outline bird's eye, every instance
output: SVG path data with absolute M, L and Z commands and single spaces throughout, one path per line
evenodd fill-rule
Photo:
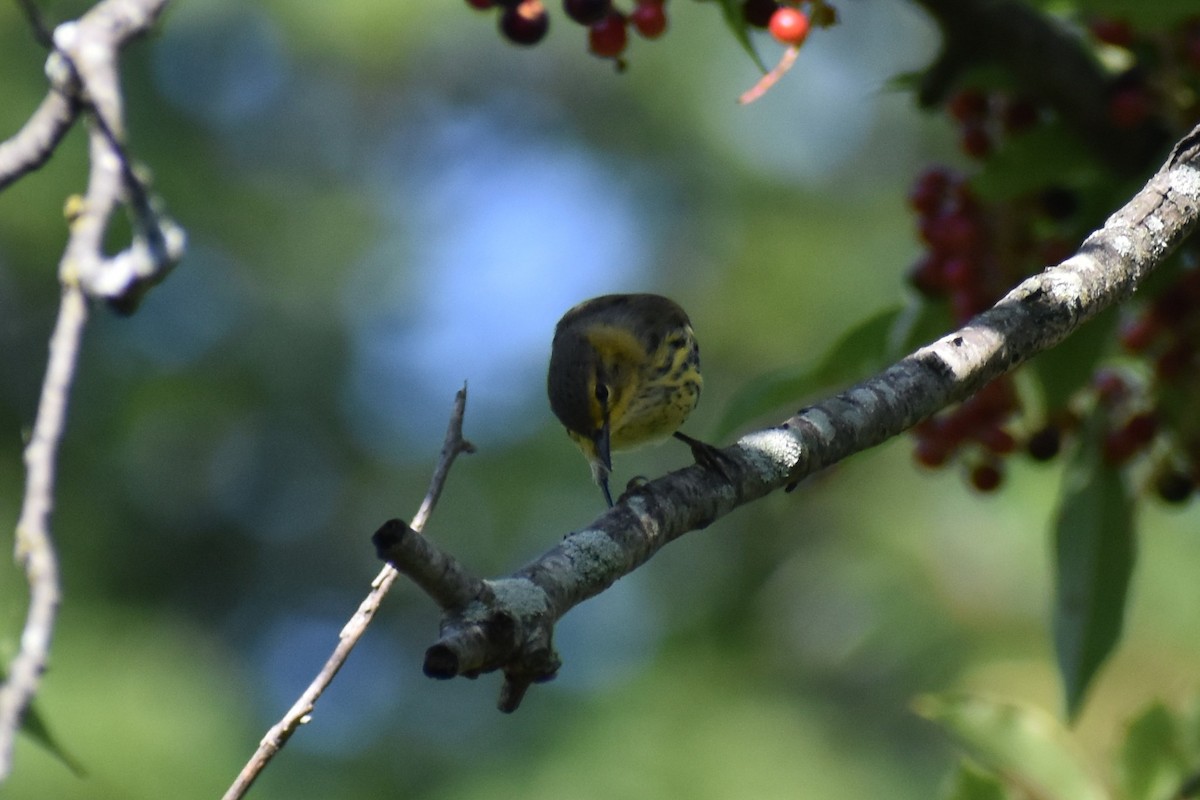
M 595 397 L 602 405 L 607 403 L 609 396 L 609 390 L 608 386 L 602 383 L 598 383 L 595 389 Z

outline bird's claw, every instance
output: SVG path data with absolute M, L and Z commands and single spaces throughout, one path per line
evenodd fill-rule
M 727 455 L 719 448 L 679 432 L 675 432 L 673 436 L 688 445 L 696 463 L 717 473 L 728 482 L 732 482 L 728 468 L 732 470 L 736 465 L 736 461 L 731 457 Z

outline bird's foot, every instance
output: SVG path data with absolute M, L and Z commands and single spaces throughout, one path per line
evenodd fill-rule
M 618 502 L 623 502 L 629 497 L 636 494 L 644 489 L 650 483 L 650 479 L 644 476 L 639 475 L 631 478 L 627 483 L 624 490 L 618 499 Z
M 736 461 L 721 450 L 714 446 L 677 431 L 672 435 L 688 445 L 696 463 L 716 472 L 727 481 L 731 483 L 730 473 L 736 465 Z

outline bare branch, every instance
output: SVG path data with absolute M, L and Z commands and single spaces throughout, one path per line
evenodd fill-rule
M 422 576 L 420 584 L 446 608 L 437 642 L 426 651 L 425 672 L 441 679 L 502 669 L 505 679 L 499 706 L 506 711 L 514 710 L 530 684 L 553 678 L 561 663 L 551 644 L 555 624 L 568 610 L 644 563 L 667 543 L 689 531 L 701 528 L 741 506 L 898 434 L 951 403 L 965 399 L 988 382 L 1056 344 L 1103 309 L 1124 298 L 1192 232 L 1200 215 L 1200 126 L 1177 145 L 1168 161 L 1133 199 L 1087 239 L 1074 257 L 1023 282 L 993 307 L 957 331 L 921 349 L 877 375 L 836 396 L 798 412 L 779 426 L 750 434 L 722 452 L 726 457 L 719 471 L 698 464 L 628 490 L 618 504 L 585 529 L 570 533 L 554 548 L 506 578 L 485 581 L 464 605 L 474 580 L 436 549 L 416 547 L 403 529 L 389 523 L 374 536 L 379 555 L 407 573 Z
M 19 651 L 7 669 L 7 679 L 0 691 L 0 781 L 11 772 L 13 744 L 25 712 L 35 694 L 47 662 L 59 598 L 58 566 L 50 529 L 57 460 L 90 297 L 99 296 L 129 309 L 146 288 L 161 279 L 183 254 L 184 232 L 158 211 L 124 151 L 124 118 L 116 63 L 118 50 L 153 24 L 167 0 L 103 0 L 76 22 L 64 23 L 49 37 L 33 4 L 20 2 L 41 42 L 54 44 L 45 70 L 53 88 L 34 116 L 14 138 L 0 145 L 0 189 L 45 162 L 82 110 L 90 116 L 90 172 L 86 196 L 68 201 L 70 236 L 58 269 L 63 295 L 31 439 L 25 453 L 27 485 L 16 533 L 16 560 L 25 570 L 30 589 L 30 604 Z M 114 212 L 123 204 L 131 208 L 135 238 L 126 250 L 109 259 L 103 253 L 104 234 Z
M 121 46 L 148 30 L 166 5 L 166 0 L 104 0 L 76 22 L 63 23 L 54 32 L 55 49 L 47 66 L 47 73 L 65 92 L 78 85 L 77 91 L 90 112 L 89 150 L 91 167 L 88 192 L 73 209 L 72 232 L 61 276 L 65 282 L 78 282 L 89 296 L 104 298 L 117 310 L 127 314 L 135 309 L 145 291 L 162 280 L 183 256 L 187 238 L 181 228 L 160 210 L 124 149 L 125 129 L 116 53 Z M 113 214 L 122 203 L 130 210 L 135 234 L 129 247 L 112 257 L 104 256 L 103 241 Z M 95 47 L 96 40 L 109 44 L 105 47 Z
M 50 341 L 50 355 L 32 435 L 25 451 L 27 478 L 21 513 L 16 529 L 15 558 L 24 569 L 30 590 L 30 602 L 19 651 L 8 667 L 6 683 L 0 689 L 0 782 L 11 773 L 14 740 L 24 713 L 35 695 L 47 662 L 60 595 L 58 563 L 50 531 L 50 520 L 53 507 L 57 458 L 65 425 L 70 390 L 75 374 L 81 340 L 87 317 L 86 301 L 78 288 L 68 288 L 63 293 L 56 326 Z
M 300 726 L 308 722 L 317 701 L 332 681 L 367 628 L 399 573 L 390 566 L 386 566 L 371 584 L 371 590 L 340 633 L 338 644 L 318 674 L 280 721 L 267 732 L 256 751 L 224 795 L 223 800 L 241 799 L 273 757 L 287 742 Z M 441 452 L 426 495 L 410 527 L 396 520 L 409 533 L 420 533 L 436 505 L 449 474 L 449 470 L 459 454 L 474 452 L 474 446 L 462 437 L 462 429 L 466 400 L 466 385 L 457 394 Z
M 53 91 L 47 95 L 34 113 L 17 134 L 0 144 L 0 191 L 26 174 L 43 166 L 74 123 L 80 110 L 79 104 L 71 98 Z
M 159 282 L 183 256 L 186 240 L 183 230 L 162 211 L 125 149 L 126 134 L 117 60 L 118 51 L 153 25 L 168 0 L 103 0 L 77 21 L 65 22 L 48 35 L 35 7 L 27 2 L 20 2 L 41 42 L 53 44 L 45 69 L 53 88 L 21 132 L 0 145 L 0 190 L 44 163 L 83 110 L 90 122 L 89 147 L 91 170 L 87 195 L 68 205 L 73 231 L 60 276 L 65 283 L 78 283 L 88 296 L 103 298 L 124 314 L 134 310 L 147 289 Z M 124 204 L 131 213 L 134 233 L 130 246 L 110 258 L 103 251 L 105 233 L 117 208 Z

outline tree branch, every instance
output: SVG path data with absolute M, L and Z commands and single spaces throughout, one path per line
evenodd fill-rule
M 555 624 L 567 611 L 641 565 L 666 544 L 689 531 L 701 528 L 741 506 L 898 434 L 951 403 L 965 399 L 988 382 L 1056 344 L 1103 309 L 1124 298 L 1193 231 L 1200 211 L 1200 126 L 1177 144 L 1166 164 L 1068 260 L 1024 281 L 993 307 L 964 326 L 837 396 L 803 409 L 777 427 L 751 433 L 723 452 L 726 457 L 720 472 L 697 464 L 627 491 L 617 505 L 584 529 L 568 534 L 557 546 L 506 578 L 479 581 L 427 543 L 418 543 L 401 522 L 386 523 L 373 537 L 379 556 L 415 579 L 444 610 L 438 641 L 426 651 L 425 672 L 438 679 L 501 670 L 505 677 L 499 706 L 503 711 L 514 711 L 531 683 L 553 679 L 561 663 L 551 643 Z
M 86 195 L 67 201 L 71 233 L 58 268 L 63 295 L 31 439 L 26 450 L 27 482 L 15 538 L 15 556 L 30 585 L 30 604 L 18 652 L 10 664 L 0 695 L 0 782 L 11 772 L 13 745 L 23 717 L 38 688 L 46 666 L 60 594 L 57 561 L 50 530 L 57 460 L 90 297 L 102 297 L 122 310 L 130 310 L 147 287 L 159 281 L 182 256 L 185 236 L 179 227 L 159 211 L 124 151 L 124 117 L 116 63 L 119 49 L 152 26 L 167 0 L 102 0 L 77 21 L 61 24 L 52 36 L 44 29 L 36 8 L 27 0 L 19 0 L 40 41 L 54 45 L 45 67 L 52 91 L 18 134 L 0 146 L 0 189 L 45 163 L 82 110 L 90 119 L 89 142 L 90 168 Z M 131 210 L 134 234 L 130 247 L 110 259 L 104 254 L 104 236 L 113 214 L 123 204 Z
M 340 633 L 338 644 L 318 674 L 280 721 L 267 732 L 256 751 L 225 794 L 222 800 L 236 800 L 243 797 L 262 771 L 302 724 L 308 723 L 317 701 L 334 678 L 366 630 L 399 573 L 387 565 L 373 581 L 369 593 Z M 466 386 L 457 393 L 443 446 L 426 495 L 410 526 L 399 522 L 407 530 L 415 534 L 423 528 L 436 505 L 449 474 L 449 470 L 459 454 L 474 452 L 474 446 L 463 438 L 462 429 L 466 400 Z
M 13 745 L 23 714 L 35 695 L 47 662 L 60 595 L 58 562 L 50 532 L 50 519 L 53 507 L 57 457 L 65 425 L 69 394 L 74 377 L 82 335 L 87 319 L 87 304 L 78 288 L 68 288 L 63 292 L 57 323 L 50 341 L 50 355 L 32 435 L 25 451 L 27 481 L 15 538 L 15 559 L 24 569 L 30 589 L 30 602 L 18 652 L 7 668 L 7 679 L 0 691 L 0 782 L 11 773 Z
M 70 98 L 52 90 L 43 100 L 37 109 L 17 134 L 0 144 L 0 191 L 26 174 L 43 166 L 74 123 L 79 113 L 79 105 Z

